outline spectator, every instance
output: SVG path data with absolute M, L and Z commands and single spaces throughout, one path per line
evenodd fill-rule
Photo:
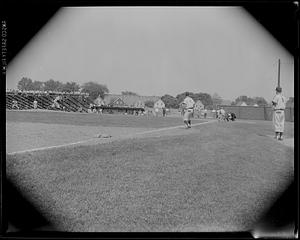
M 37 107 L 38 103 L 36 99 L 33 101 L 33 108 L 36 109 L 37 109 Z
M 166 108 L 164 108 L 162 109 L 163 113 L 163 117 L 167 116 L 166 115 Z
M 204 117 L 206 120 L 207 116 L 207 109 L 204 108 Z
M 52 108 L 60 109 L 60 104 L 57 102 L 60 100 L 60 96 L 57 96 L 54 100 L 52 106 Z
M 17 100 L 13 100 L 12 103 L 12 109 L 18 109 L 19 111 L 19 108 Z

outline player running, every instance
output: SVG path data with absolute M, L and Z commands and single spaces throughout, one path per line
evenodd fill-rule
M 184 123 L 186 126 L 186 128 L 191 128 L 191 117 L 193 113 L 195 103 L 193 99 L 190 96 L 189 98 L 189 94 L 190 93 L 186 92 L 186 96 L 183 102 L 183 107 L 184 105 L 185 110 L 183 118 Z
M 222 106 L 218 111 L 218 121 L 220 122 L 221 121 L 225 121 L 225 115 L 226 113 L 224 109 L 223 108 Z
M 277 87 L 276 90 L 276 94 L 273 99 L 272 101 L 273 107 L 273 123 L 275 131 L 275 136 L 274 138 L 278 140 L 283 140 L 284 125 L 285 119 L 285 112 L 284 112 L 286 105 L 286 100 L 284 96 L 282 94 L 282 89 L 281 87 Z

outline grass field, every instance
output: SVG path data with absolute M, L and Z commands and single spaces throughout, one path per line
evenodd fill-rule
M 272 139 L 273 133 L 271 122 L 259 121 L 243 121 L 220 123 L 214 121 L 194 126 L 191 130 L 176 126 L 183 125 L 180 118 L 144 117 L 88 114 L 16 112 L 10 111 L 7 115 L 7 152 L 11 152 L 71 142 L 89 139 L 99 132 L 107 132 L 113 136 L 109 139 L 96 139 L 88 143 L 7 155 L 7 176 L 14 181 L 55 225 L 56 229 L 64 231 L 173 231 L 248 231 L 265 210 L 285 188 L 293 178 L 294 170 L 294 149 Z M 286 139 L 292 139 L 294 130 L 293 123 L 286 123 Z M 194 124 L 204 122 L 197 119 Z

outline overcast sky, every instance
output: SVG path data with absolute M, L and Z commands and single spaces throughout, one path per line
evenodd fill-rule
M 92 81 L 107 85 L 111 93 L 120 93 L 125 90 L 133 91 L 141 95 L 158 95 L 169 94 L 174 96 L 185 91 L 213 93 L 217 93 L 224 99 L 232 100 L 241 95 L 246 95 L 250 97 L 262 96 L 269 102 L 274 95 L 277 82 L 277 68 L 278 58 L 282 60 L 281 71 L 281 84 L 284 93 L 287 97 L 294 96 L 294 64 L 292 56 L 258 23 L 246 11 L 238 7 L 146 7 L 124 7 L 115 8 L 92 7 L 88 8 L 63 8 L 57 13 L 8 66 L 6 88 L 15 89 L 19 80 L 23 77 L 28 77 L 33 80 L 46 81 L 50 79 L 58 80 L 62 82 L 73 81 L 80 83 Z

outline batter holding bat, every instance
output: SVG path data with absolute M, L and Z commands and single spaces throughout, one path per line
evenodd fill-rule
M 278 140 L 283 140 L 284 125 L 285 119 L 285 112 L 284 112 L 286 104 L 286 100 L 284 96 L 282 94 L 282 89 L 281 87 L 277 87 L 276 90 L 276 94 L 273 99 L 272 101 L 273 109 L 273 123 L 275 131 L 275 136 L 274 138 Z

